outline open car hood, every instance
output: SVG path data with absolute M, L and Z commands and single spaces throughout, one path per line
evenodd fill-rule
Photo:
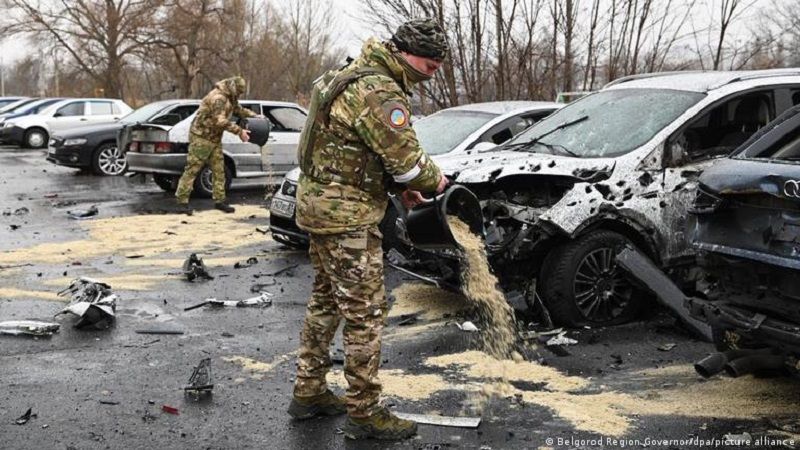
M 578 181 L 594 180 L 598 177 L 607 177 L 613 170 L 615 163 L 614 158 L 581 158 L 537 153 L 510 151 L 488 151 L 479 153 L 437 157 L 433 158 L 445 174 L 459 183 L 478 183 L 491 182 L 506 177 L 518 175 L 548 175 L 574 178 Z

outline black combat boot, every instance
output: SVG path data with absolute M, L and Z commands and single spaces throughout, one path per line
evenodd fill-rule
M 188 216 L 192 216 L 194 211 L 193 210 L 189 205 L 188 203 L 186 204 L 180 204 L 179 202 L 178 209 L 178 213 L 180 214 L 184 214 Z
M 214 208 L 224 212 L 227 213 L 233 213 L 235 212 L 235 208 L 230 205 L 225 201 L 221 202 L 219 202 L 215 203 Z
M 397 440 L 410 438 L 416 435 L 417 429 L 417 425 L 415 422 L 398 418 L 387 409 L 381 406 L 374 414 L 367 418 L 348 418 L 343 431 L 344 435 L 351 439 L 368 439 L 391 440 Z
M 346 413 L 346 407 L 342 398 L 335 395 L 328 389 L 325 393 L 312 397 L 303 398 L 293 397 L 287 412 L 295 419 L 300 420 L 309 419 L 318 416 L 334 416 Z

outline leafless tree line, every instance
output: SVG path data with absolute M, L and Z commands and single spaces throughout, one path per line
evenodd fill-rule
M 305 97 L 314 78 L 343 59 L 343 49 L 336 47 L 332 35 L 336 25 L 330 4 L 321 0 L 289 0 L 277 2 L 250 0 L 0 0 L 0 8 L 8 12 L 0 21 L 0 36 L 7 37 L 14 35 L 27 38 L 36 44 L 33 52 L 8 70 L 6 88 L 20 93 L 54 95 L 95 95 L 124 98 L 133 105 L 164 98 L 199 98 L 219 79 L 241 73 L 249 82 L 249 97 L 292 100 Z
M 517 99 L 552 100 L 558 92 L 594 90 L 611 80 L 631 74 L 671 70 L 721 70 L 800 66 L 800 11 L 795 0 L 359 0 L 358 20 L 376 36 L 387 37 L 407 17 L 433 17 L 444 25 L 453 51 L 434 80 L 422 86 L 416 99 L 423 112 L 469 102 Z M 306 101 L 313 80 L 324 71 L 341 63 L 345 53 L 336 24 L 338 2 L 315 0 L 0 0 L 0 38 L 17 35 L 31 37 L 37 49 L 6 71 L 6 86 L 21 93 L 55 95 L 101 95 L 124 98 L 133 105 L 163 98 L 203 96 L 215 80 L 238 73 L 250 80 L 249 97 Z

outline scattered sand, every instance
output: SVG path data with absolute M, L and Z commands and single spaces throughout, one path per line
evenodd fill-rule
M 486 352 L 496 357 L 505 358 L 511 357 L 516 340 L 516 329 L 514 313 L 513 309 L 498 286 L 498 281 L 490 269 L 485 250 L 485 243 L 481 237 L 472 233 L 468 225 L 455 216 L 448 216 L 448 223 L 455 238 L 464 251 L 466 258 L 461 275 L 462 286 L 467 298 L 476 305 L 481 324 L 480 336 L 483 347 Z
M 595 433 L 607 436 L 621 436 L 627 433 L 631 426 L 631 419 L 624 415 L 622 409 L 628 404 L 636 400 L 627 395 L 614 392 L 595 394 L 578 395 L 561 392 L 542 392 L 520 391 L 523 401 L 550 408 L 559 417 L 571 423 L 576 429 Z
M 108 284 L 116 291 L 148 291 L 154 289 L 163 290 L 165 282 L 183 279 L 177 275 L 152 275 L 130 274 L 119 275 L 107 276 L 103 275 L 93 276 L 92 277 Z M 75 277 L 63 277 L 44 281 L 44 285 L 66 288 Z
M 533 362 L 496 359 L 480 351 L 468 351 L 461 353 L 453 354 L 427 358 L 424 364 L 428 366 L 445 368 L 454 366 L 462 368 L 467 376 L 482 379 L 496 379 L 508 381 L 519 381 L 537 383 L 546 383 L 546 388 L 555 391 L 575 391 L 583 389 L 589 386 L 589 381 L 583 378 L 563 375 L 556 369 Z
M 459 311 L 467 306 L 465 299 L 459 294 L 443 290 L 435 286 L 419 283 L 405 283 L 395 288 L 392 292 L 396 300 L 389 311 L 389 317 L 394 317 L 416 313 L 420 313 L 420 318 L 427 320 L 434 320 L 441 319 L 446 314 L 452 314 Z
M 26 299 L 35 299 L 67 302 L 68 299 L 58 296 L 56 291 L 51 292 L 45 291 L 38 291 L 24 290 L 13 288 L 0 288 L 0 299 L 9 299 L 13 300 Z
M 161 258 L 157 259 L 153 258 L 139 258 L 135 259 L 128 259 L 123 263 L 127 266 L 138 267 L 148 267 L 168 269 L 172 269 L 175 271 L 181 271 L 185 258 Z M 242 261 L 248 258 L 240 256 L 220 257 L 205 257 L 201 254 L 198 254 L 209 268 L 217 266 L 232 266 L 237 262 Z M 188 252 L 187 257 L 190 252 Z
M 209 248 L 218 247 L 226 250 L 264 242 L 271 238 L 255 231 L 253 223 L 244 222 L 251 216 L 255 216 L 266 224 L 266 212 L 261 206 L 240 205 L 232 215 L 213 210 L 197 212 L 193 217 L 174 214 L 129 216 L 90 220 L 80 222 L 89 235 L 86 239 L 65 242 L 41 244 L 32 247 L 0 252 L 0 265 L 9 265 L 27 262 L 56 264 L 77 261 L 86 262 L 94 258 L 104 258 L 110 255 L 126 255 L 135 254 L 150 257 L 171 252 L 201 251 Z M 168 230 L 177 234 L 164 234 Z
M 263 379 L 264 376 L 272 371 L 277 367 L 292 359 L 297 354 L 297 350 L 286 354 L 275 357 L 272 362 L 269 363 L 242 356 L 223 357 L 222 359 L 225 361 L 241 365 L 243 369 L 251 373 L 251 378 L 256 379 Z
M 426 399 L 438 392 L 458 388 L 450 384 L 442 377 L 436 374 L 428 374 L 412 375 L 398 369 L 379 370 L 379 379 L 383 387 L 383 395 L 417 401 Z M 332 370 L 328 375 L 327 382 L 332 385 L 345 390 L 348 384 L 344 376 L 343 370 Z

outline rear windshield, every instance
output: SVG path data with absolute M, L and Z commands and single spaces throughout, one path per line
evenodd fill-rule
M 641 146 L 703 98 L 705 94 L 685 91 L 662 89 L 612 89 L 591 94 L 562 108 L 516 137 L 506 145 L 520 144 L 539 139 L 540 143 L 551 146 L 537 145 L 524 149 L 535 152 L 555 152 L 560 147 L 564 154 L 580 157 L 612 157 L 627 153 Z
M 420 119 L 412 125 L 417 135 L 420 144 L 423 150 L 430 155 L 442 154 L 448 152 L 464 141 L 467 137 L 497 116 L 496 114 L 474 111 L 461 111 L 445 110 Z

